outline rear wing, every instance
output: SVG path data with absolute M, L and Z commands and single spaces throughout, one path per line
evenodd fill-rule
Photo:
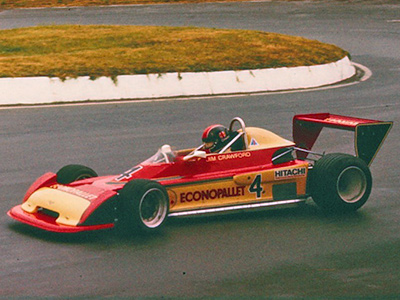
M 297 147 L 307 150 L 311 150 L 321 131 L 325 127 L 351 131 L 355 131 L 355 139 L 354 139 L 356 155 L 365 161 L 369 165 L 370 165 L 378 152 L 393 124 L 391 121 L 382 121 L 357 118 L 326 113 L 318 113 L 316 114 L 295 115 L 293 119 L 293 138 Z M 308 154 L 307 152 L 298 152 L 298 158 L 306 158 Z

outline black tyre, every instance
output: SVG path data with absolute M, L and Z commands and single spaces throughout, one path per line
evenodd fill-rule
M 369 169 L 365 162 L 359 158 L 347 154 L 333 153 L 324 156 L 316 162 L 310 173 L 310 193 L 315 203 L 323 210 L 329 212 L 351 212 L 355 211 L 365 204 L 370 194 L 372 186 L 372 177 Z
M 98 176 L 96 172 L 90 168 L 82 165 L 78 165 L 72 164 L 71 165 L 67 165 L 61 168 L 57 173 L 57 182 L 61 184 L 68 184 L 75 181 Z
M 158 231 L 162 228 L 166 221 L 169 209 L 169 199 L 166 189 L 158 183 L 150 180 L 138 179 L 139 180 L 134 180 L 126 184 L 120 193 L 121 203 L 121 210 L 120 227 L 126 231 L 131 232 L 144 232 L 146 233 Z

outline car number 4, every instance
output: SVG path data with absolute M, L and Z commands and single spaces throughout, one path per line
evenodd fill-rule
M 262 192 L 264 191 L 261 185 L 262 179 L 262 178 L 261 174 L 257 174 L 255 178 L 251 184 L 249 188 L 249 192 L 251 193 L 255 193 L 256 195 L 256 199 L 261 198 Z

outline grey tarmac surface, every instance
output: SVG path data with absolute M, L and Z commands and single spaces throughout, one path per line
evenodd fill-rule
M 400 135 L 398 127 L 399 111 L 400 55 L 399 49 L 400 19 L 400 5 L 392 3 L 376 5 L 371 2 L 282 3 L 268 2 L 130 7 L 24 10 L 0 12 L 0 28 L 62 23 L 186 25 L 255 29 L 303 36 L 335 44 L 350 51 L 353 61 L 369 67 L 374 75 L 367 81 L 341 88 L 304 92 L 155 102 L 11 109 L 0 109 L 0 156 L 2 161 L 0 176 L 0 298 L 7 299 L 11 297 L 110 298 L 136 297 L 165 298 L 290 298 L 345 299 L 349 298 L 396 299 L 400 297 L 400 232 L 399 228 L 400 208 L 399 196 L 400 184 L 398 150 Z M 241 116 L 249 126 L 265 127 L 287 138 L 291 139 L 291 118 L 295 113 L 325 112 L 396 121 L 392 130 L 371 168 L 375 184 L 370 199 L 358 213 L 344 216 L 325 216 L 311 201 L 301 208 L 209 218 L 170 221 L 163 233 L 153 236 L 120 236 L 112 230 L 75 235 L 57 235 L 29 228 L 10 219 L 6 214 L 7 210 L 20 202 L 27 188 L 34 179 L 46 171 L 56 171 L 65 164 L 80 163 L 93 167 L 99 174 L 118 174 L 151 155 L 165 142 L 178 148 L 194 146 L 200 142 L 202 130 L 208 125 L 216 122 L 226 124 L 235 116 Z M 316 146 L 316 150 L 332 152 L 353 152 L 352 133 L 332 130 L 324 131 Z

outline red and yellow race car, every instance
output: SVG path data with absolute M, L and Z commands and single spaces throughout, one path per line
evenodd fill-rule
M 128 230 L 150 232 L 160 229 L 168 217 L 179 217 L 251 210 L 302 203 L 310 196 L 321 209 L 334 212 L 346 212 L 358 210 L 367 200 L 371 192 L 372 180 L 369 167 L 392 126 L 392 122 L 387 122 L 334 115 L 327 113 L 296 115 L 293 119 L 293 143 L 267 130 L 254 127 L 246 127 L 242 119 L 234 118 L 221 138 L 231 137 L 216 153 L 206 149 L 204 143 L 197 148 L 173 151 L 169 145 L 162 146 L 154 156 L 121 174 L 100 177 L 90 168 L 79 165 L 67 165 L 55 173 L 46 173 L 36 180 L 27 191 L 22 204 L 14 207 L 8 212 L 9 216 L 19 221 L 44 230 L 68 233 L 109 228 L 117 225 Z M 321 154 L 310 151 L 323 127 L 328 127 L 354 131 L 356 156 L 341 153 Z

